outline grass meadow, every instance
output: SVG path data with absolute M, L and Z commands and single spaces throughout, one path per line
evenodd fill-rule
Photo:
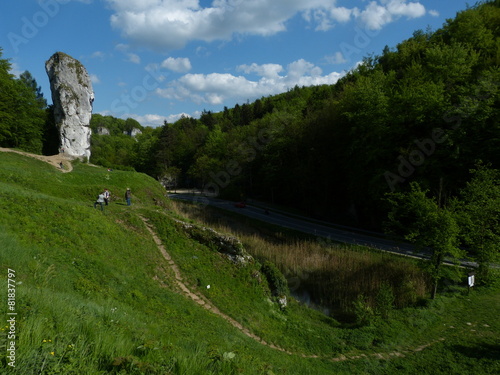
M 258 233 L 245 224 L 248 233 L 241 231 L 243 243 L 257 260 L 245 266 L 236 266 L 212 247 L 201 244 L 186 236 L 173 219 L 181 216 L 158 183 L 145 175 L 132 172 L 114 171 L 77 163 L 71 173 L 63 173 L 42 162 L 18 155 L 0 152 L 0 372 L 6 374 L 187 374 L 312 374 L 369 374 L 460 373 L 464 368 L 469 373 L 498 373 L 499 289 L 476 290 L 467 295 L 463 288 L 442 295 L 437 300 L 390 310 L 386 316 L 374 312 L 365 324 L 357 325 L 327 316 L 291 298 L 284 309 L 277 304 L 265 277 L 260 277 L 264 258 L 276 262 L 287 276 L 299 274 L 302 282 L 314 283 L 322 263 L 348 264 L 348 259 L 334 260 L 334 250 L 311 246 L 299 241 L 293 246 L 285 234 Z M 201 307 L 180 293 L 169 264 L 162 256 L 141 217 L 149 220 L 180 271 L 187 286 L 207 298 L 224 313 L 264 340 L 288 351 L 284 352 L 252 339 L 217 315 Z M 111 191 L 113 201 L 102 211 L 93 208 L 94 199 L 105 187 Z M 132 192 L 132 206 L 127 207 L 122 196 L 128 186 Z M 294 254 L 307 251 L 310 264 L 303 265 Z M 368 299 L 359 306 L 360 311 L 370 310 L 372 303 Z M 381 289 L 369 276 L 364 276 L 366 285 Z M 15 348 L 15 362 L 8 356 L 12 340 Z M 392 262 L 391 258 L 379 257 L 379 266 Z M 256 253 L 275 245 L 276 253 Z M 339 295 L 334 300 L 349 305 L 345 296 Z M 9 322 L 12 312 L 16 312 L 14 325 Z M 423 299 L 426 292 L 412 291 Z M 350 276 L 357 279 L 364 268 Z M 394 270 L 403 265 L 394 260 Z M 330 282 L 347 278 L 347 273 Z

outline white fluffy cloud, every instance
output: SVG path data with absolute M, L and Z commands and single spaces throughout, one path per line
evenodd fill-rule
M 262 77 L 273 78 L 277 78 L 282 70 L 283 72 L 283 67 L 278 64 L 267 64 L 259 65 L 254 63 L 250 65 L 242 65 L 236 68 L 238 71 L 242 71 L 247 74 L 255 73 L 257 75 Z
M 176 121 L 181 116 L 171 116 L 167 117 L 155 114 L 148 114 L 140 116 L 139 115 L 127 114 L 127 117 L 129 117 L 133 118 L 138 121 L 141 125 L 145 126 L 158 127 L 163 125 L 165 120 L 166 121 L 171 123 Z
M 332 19 L 338 22 L 343 23 L 347 22 L 351 20 L 352 16 L 355 16 L 357 12 L 357 8 L 351 9 L 350 9 L 343 7 L 339 7 L 337 8 L 332 8 L 330 12 Z
M 189 100 L 198 104 L 207 103 L 211 105 L 220 105 L 229 99 L 234 100 L 253 100 L 258 98 L 283 92 L 295 86 L 305 86 L 335 83 L 342 75 L 342 73 L 333 72 L 324 76 L 321 69 L 310 62 L 300 59 L 288 65 L 286 69 L 277 64 L 267 64 L 261 65 L 255 64 L 238 66 L 237 70 L 247 74 L 254 74 L 261 78 L 251 80 L 242 75 L 238 76 L 226 73 L 198 74 L 187 74 L 176 80 L 169 83 L 167 87 L 156 89 L 157 94 L 168 99 L 183 100 Z
M 133 42 L 152 48 L 163 50 L 179 49 L 194 40 L 210 41 L 219 40 L 229 40 L 236 34 L 271 35 L 286 30 L 286 22 L 297 14 L 302 14 L 306 20 L 314 25 L 315 29 L 324 31 L 333 27 L 335 23 L 344 23 L 356 18 L 369 28 L 377 29 L 403 16 L 411 18 L 419 17 L 425 14 L 425 7 L 418 2 L 408 2 L 408 0 L 384 0 L 372 1 L 362 10 L 355 8 L 336 7 L 337 0 L 213 0 L 210 6 L 202 7 L 199 0 L 107 0 L 114 13 L 111 17 L 112 26 Z
M 356 17 L 359 13 L 358 9 L 356 8 L 349 9 L 344 7 L 333 7 L 329 8 L 322 8 L 316 9 L 303 13 L 303 17 L 309 22 L 317 25 L 315 29 L 317 31 L 326 31 L 334 27 L 335 22 L 340 23 L 345 23 Z
M 182 73 L 188 72 L 191 68 L 191 63 L 189 59 L 187 58 L 175 58 L 169 57 L 162 62 L 161 67 L 175 72 Z
M 359 13 L 359 18 L 366 26 L 368 28 L 372 30 L 380 30 L 385 25 L 401 17 L 413 18 L 417 18 L 425 15 L 426 11 L 424 6 L 417 2 L 407 2 L 407 0 L 381 0 L 380 4 L 375 1 L 371 1 L 365 9 Z

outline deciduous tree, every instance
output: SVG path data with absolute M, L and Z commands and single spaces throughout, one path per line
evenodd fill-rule
M 433 281 L 432 298 L 435 298 L 439 281 L 443 275 L 442 267 L 445 260 L 456 260 L 463 256 L 464 252 L 459 247 L 459 228 L 453 212 L 445 207 L 441 207 L 435 199 L 427 195 L 428 191 L 423 191 L 417 183 L 412 183 L 410 191 L 402 193 L 392 193 L 387 196 L 392 209 L 389 215 L 389 224 L 400 233 L 404 235 L 404 238 L 416 244 L 418 248 L 428 251 L 431 255 L 427 269 Z

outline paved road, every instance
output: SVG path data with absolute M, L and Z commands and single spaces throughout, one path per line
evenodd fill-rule
M 431 254 L 416 250 L 414 245 L 402 241 L 398 242 L 384 237 L 384 235 L 366 231 L 359 230 L 355 228 L 342 227 L 308 218 L 279 211 L 268 209 L 269 214 L 266 214 L 264 206 L 248 204 L 245 208 L 239 208 L 232 202 L 214 198 L 210 198 L 187 194 L 170 194 L 169 198 L 194 202 L 215 207 L 240 214 L 255 219 L 282 227 L 295 230 L 322 238 L 328 241 L 334 241 L 349 244 L 355 244 L 377 249 L 405 256 L 423 259 L 429 259 Z M 465 261 L 459 263 L 465 267 L 476 267 L 476 263 Z M 444 262 L 450 264 L 454 264 L 451 262 Z

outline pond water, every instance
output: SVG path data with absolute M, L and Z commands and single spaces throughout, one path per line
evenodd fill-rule
M 308 307 L 321 312 L 329 317 L 331 313 L 331 309 L 318 303 L 318 302 L 313 300 L 310 293 L 304 288 L 298 288 L 290 292 L 291 296 Z

